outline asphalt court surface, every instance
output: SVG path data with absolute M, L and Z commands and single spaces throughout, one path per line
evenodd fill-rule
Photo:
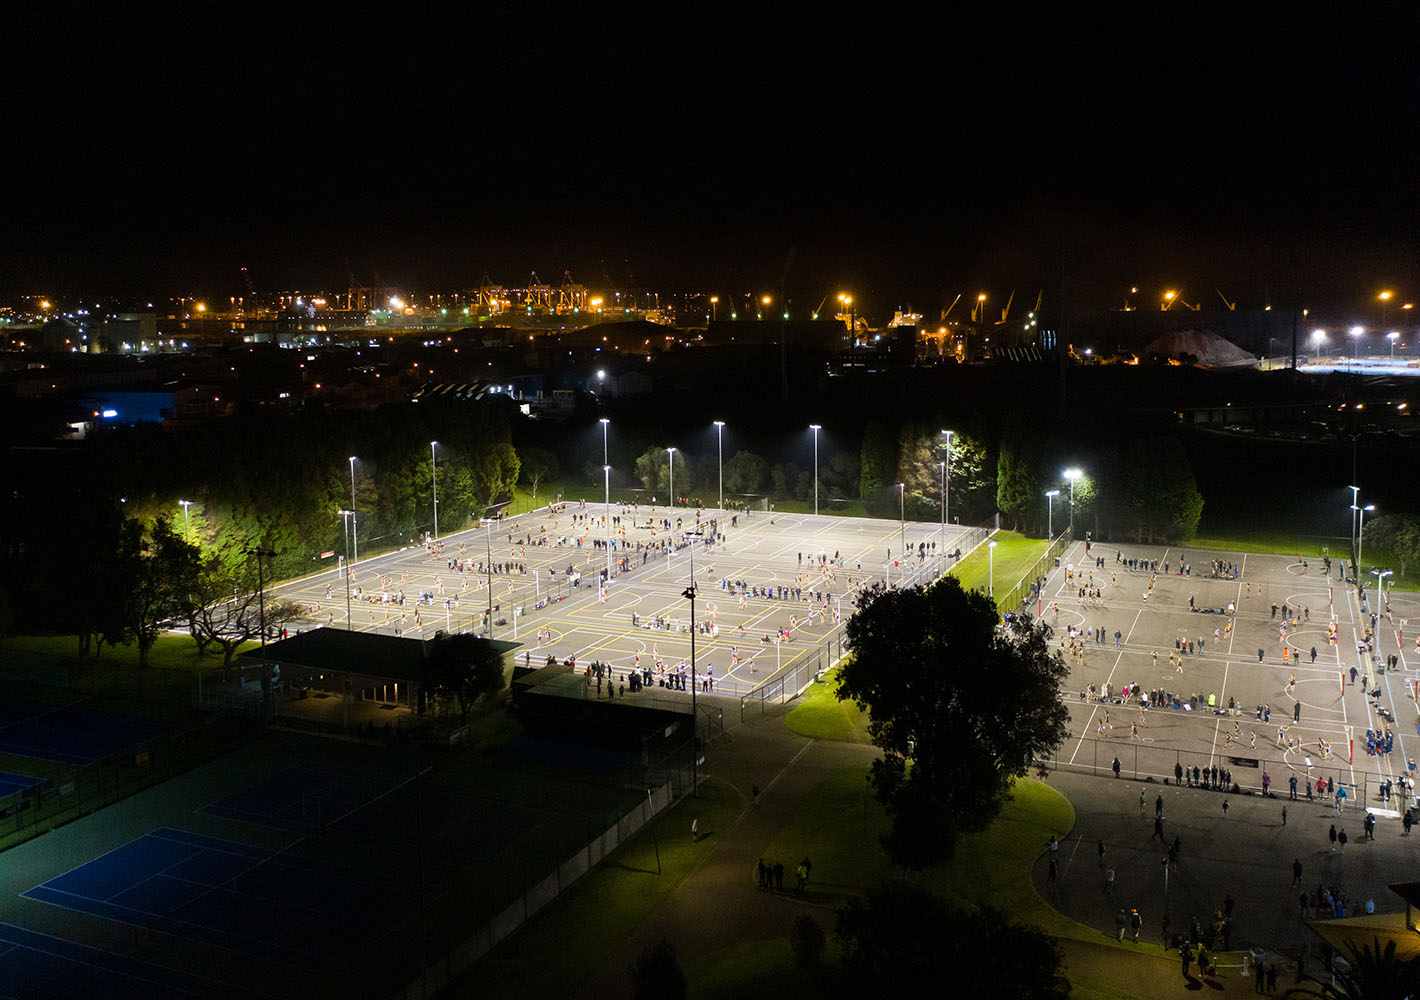
M 697 586 L 696 623 L 714 622 L 715 635 L 696 634 L 696 674 L 713 676 L 716 692 L 743 695 L 778 669 L 815 655 L 837 635 L 858 589 L 876 582 L 926 582 L 955 562 L 945 555 L 982 538 L 982 533 L 950 524 L 943 535 L 940 524 L 767 512 L 739 513 L 737 526 L 724 514 L 716 528 L 726 541 L 707 546 L 702 538 L 668 555 L 663 546 L 672 538 L 697 529 L 694 508 L 612 506 L 614 555 L 632 561 L 626 573 L 615 570 L 606 594 L 599 593 L 596 576 L 607 564 L 607 550 L 592 546 L 607 537 L 602 504 L 567 503 L 556 513 L 541 510 L 446 537 L 437 555 L 421 545 L 357 564 L 351 585 L 367 592 L 351 599 L 353 625 L 361 630 L 422 636 L 439 629 L 479 631 L 490 597 L 479 563 L 517 563 L 527 571 L 492 575 L 492 601 L 507 624 L 493 627 L 492 637 L 523 642 L 523 660 L 536 666 L 548 658 L 609 662 L 617 672 L 654 668 L 658 659 L 669 672 L 690 658 L 689 602 L 681 595 L 693 578 Z M 338 627 L 346 621 L 345 581 L 336 570 L 285 585 L 278 592 L 311 608 L 315 620 Z M 800 587 L 799 599 L 740 596 L 721 581 L 742 581 L 750 588 Z M 404 592 L 404 606 L 385 604 L 380 595 Z M 699 523 L 707 531 L 717 512 L 705 510 Z M 431 603 L 418 605 L 419 623 L 415 624 L 416 596 L 430 594 Z M 810 591 L 828 596 L 823 604 L 809 605 Z M 449 569 L 450 560 L 465 560 L 465 572 Z M 785 628 L 791 638 L 781 645 L 774 638 Z M 580 575 L 581 586 L 573 587 L 568 570 Z M 922 542 L 939 545 L 919 557 Z
M 304 857 L 284 857 L 278 852 L 164 826 L 22 893 L 24 898 L 200 942 L 243 951 L 304 968 L 332 967 L 352 946 L 376 936 L 414 908 L 414 896 L 386 879 L 377 883 L 369 871 L 359 873 Z
M 292 765 L 203 807 L 201 811 L 213 816 L 250 822 L 295 832 L 303 832 L 338 821 L 395 787 L 397 780 L 312 765 Z
M 0 999 L 84 997 L 88 1000 L 111 998 L 130 998 L 148 1000 L 172 1000 L 245 995 L 223 985 L 194 976 L 0 922 Z
M 442 782 L 365 775 L 308 765 L 293 765 L 203 807 L 202 813 L 305 834 L 329 833 L 389 848 L 402 847 L 411 851 L 417 844 L 437 854 L 440 850 L 456 850 L 464 863 L 490 860 L 531 830 L 561 814 L 561 806 L 498 798 Z
M 44 783 L 44 779 L 6 772 L 0 772 L 0 800 L 14 793 L 26 791 Z
M 1420 627 L 1420 601 L 1411 593 L 1389 594 L 1390 616 L 1378 608 L 1376 656 L 1400 655 L 1400 670 L 1376 674 L 1369 655 L 1357 651 L 1371 618 L 1334 560 L 1328 577 L 1321 558 L 1231 553 L 1141 545 L 1096 544 L 1087 560 L 1083 543 L 1075 543 L 1049 578 L 1041 604 L 1042 615 L 1065 639 L 1068 627 L 1105 631 L 1104 641 L 1086 639 L 1082 660 L 1065 651 L 1072 672 L 1064 695 L 1073 715 L 1072 738 L 1060 754 L 1061 760 L 1105 770 L 1117 755 L 1126 774 L 1172 776 L 1175 762 L 1230 768 L 1235 782 L 1255 791 L 1267 771 L 1274 791 L 1286 794 L 1293 775 L 1303 790 L 1307 778 L 1329 777 L 1372 789 L 1371 806 L 1396 808 L 1373 795 L 1378 782 L 1407 773 L 1407 758 L 1419 751 L 1413 686 L 1417 657 L 1404 654 L 1404 632 Z M 1116 697 L 1124 684 L 1173 693 L 1184 701 L 1201 694 L 1204 707 L 1191 711 L 1092 702 L 1079 697 L 1092 683 L 1101 694 L 1108 683 Z M 1392 754 L 1366 754 L 1366 729 L 1395 733 Z M 1212 578 L 1212 560 L 1238 565 L 1238 577 Z M 1158 560 L 1160 571 L 1129 570 L 1120 558 Z M 1358 683 L 1368 678 L 1378 697 L 1367 697 L 1349 674 L 1354 666 Z M 1179 653 L 1176 642 L 1193 641 L 1193 654 Z M 1080 597 L 1080 586 L 1101 591 L 1099 598 Z M 1327 628 L 1334 622 L 1338 641 L 1331 643 Z M 1180 563 L 1191 565 L 1191 575 L 1178 575 Z M 1218 714 L 1205 707 L 1209 694 L 1214 698 Z M 1292 618 L 1283 632 L 1283 604 Z M 1380 715 L 1381 707 L 1392 713 L 1393 724 Z M 1256 707 L 1270 709 L 1259 722 Z M 1231 698 L 1239 710 L 1226 712 Z
M 18 697 L 6 696 L 0 699 L 0 752 L 74 765 L 89 764 L 133 747 L 162 733 L 167 725 L 161 721 L 88 709 L 72 704 L 57 705 Z

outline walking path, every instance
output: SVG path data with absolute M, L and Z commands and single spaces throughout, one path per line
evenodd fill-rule
M 787 891 L 800 858 L 765 858 L 786 864 L 786 892 L 766 894 L 759 891 L 752 875 L 766 847 L 792 818 L 805 795 L 820 782 L 844 766 L 868 764 L 878 753 L 872 746 L 807 739 L 792 732 L 783 723 L 782 711 L 753 718 L 734 728 L 707 756 L 711 774 L 739 789 L 747 805 L 726 831 L 712 831 L 718 847 L 636 930 L 614 948 L 602 974 L 585 985 L 578 995 L 589 1000 L 626 992 L 626 969 L 647 946 L 663 938 L 675 943 L 684 963 L 689 954 L 706 954 L 737 943 L 786 937 L 797 914 L 810 912 L 827 933 L 831 931 L 840 891 L 816 893 L 815 889 L 832 889 L 834 874 L 815 867 L 808 889 L 801 895 Z M 761 787 L 757 805 L 753 803 L 752 788 Z M 689 812 L 682 808 L 689 837 Z
M 1359 814 L 1346 817 L 1356 827 L 1347 855 L 1331 855 L 1325 833 L 1333 819 L 1329 807 L 1231 795 L 1229 816 L 1221 815 L 1222 794 L 1132 781 L 1059 773 L 1048 780 L 1074 804 L 1077 825 L 1062 838 L 1059 885 L 1045 886 L 1043 860 L 1035 873 L 1044 897 L 1065 914 L 1100 932 L 1098 941 L 1061 939 L 1066 975 L 1139 996 L 1186 994 L 1203 987 L 1227 995 L 1253 994 L 1253 975 L 1241 968 L 1241 952 L 1259 943 L 1278 968 L 1279 991 L 1294 980 L 1294 954 L 1309 934 L 1300 918 L 1290 867 L 1294 856 L 1303 861 L 1305 885 L 1341 885 L 1356 899 L 1374 898 L 1378 908 L 1394 908 L 1384 884 L 1409 862 L 1410 840 L 1400 838 L 1398 822 L 1378 826 L 1377 841 L 1363 842 Z M 735 727 L 709 755 L 710 773 L 738 789 L 747 804 L 727 829 L 713 832 L 716 849 L 636 930 L 611 948 L 603 971 L 578 993 L 587 1000 L 625 990 L 627 968 L 646 947 L 664 937 L 676 945 L 685 963 L 733 945 L 786 937 L 797 914 L 808 913 L 829 933 L 844 891 L 831 874 L 816 867 L 807 893 L 760 893 L 753 878 L 756 864 L 818 783 L 845 766 L 868 764 L 877 754 L 871 746 L 808 739 L 790 732 L 777 710 Z M 1185 931 L 1194 914 L 1206 922 L 1228 893 L 1235 899 L 1233 950 L 1216 976 L 1184 978 L 1178 956 L 1158 950 L 1161 918 L 1167 907 L 1174 931 Z M 1182 860 L 1164 890 L 1160 848 L 1150 845 L 1155 794 L 1165 798 L 1166 833 L 1182 839 Z M 1138 907 L 1144 917 L 1144 947 L 1138 955 L 1109 941 L 1118 907 Z M 1107 885 L 1097 862 L 1097 842 L 1103 838 L 1116 878 Z M 1138 792 L 1146 791 L 1146 816 L 1139 817 Z M 764 858 L 785 862 L 791 884 L 795 858 Z M 1288 825 L 1281 825 L 1280 809 L 1289 805 Z M 752 804 L 752 787 L 760 785 L 759 803 Z

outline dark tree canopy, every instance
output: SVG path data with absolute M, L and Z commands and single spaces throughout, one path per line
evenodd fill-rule
M 1053 941 L 1039 930 L 1009 924 L 1001 913 L 990 909 L 962 912 L 925 890 L 900 882 L 884 883 L 861 898 L 855 898 L 838 912 L 836 935 L 844 948 L 850 981 L 843 995 L 879 995 L 889 983 L 892 996 L 905 998 L 955 996 L 1039 1000 L 1069 997 L 1070 984 L 1060 971 L 1061 957 Z
M 874 791 L 887 808 L 894 823 L 887 845 L 897 862 L 919 866 L 951 855 L 961 833 L 983 829 L 997 814 L 1014 781 L 1027 772 L 1033 760 L 1051 753 L 1065 738 L 1068 713 L 1058 694 L 1068 669 L 1050 645 L 1050 628 L 1026 615 L 1002 629 L 993 602 L 982 592 L 966 592 L 956 578 L 948 577 L 933 586 L 890 591 L 879 587 L 864 594 L 846 628 L 853 655 L 842 670 L 838 698 L 853 700 L 870 713 L 870 738 L 884 752 L 873 768 Z
M 488 640 L 465 634 L 450 635 L 441 633 L 435 638 L 425 663 L 426 683 L 437 705 L 457 704 L 460 715 L 466 717 L 477 699 L 484 695 L 491 697 L 503 689 L 505 682 L 503 657 Z
M 642 950 L 628 971 L 632 982 L 634 1000 L 682 1000 L 687 994 L 687 983 L 674 946 L 664 938 Z

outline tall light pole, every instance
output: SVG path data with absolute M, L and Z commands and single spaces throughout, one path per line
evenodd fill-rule
M 690 560 L 691 582 L 681 595 L 690 601 L 691 635 L 691 683 L 692 705 L 691 755 L 692 765 L 692 793 L 697 795 L 698 785 L 698 748 L 697 744 L 698 726 L 698 711 L 696 701 L 696 647 L 695 604 L 696 592 L 693 561 L 693 543 L 692 541 Z
M 1048 524 L 1047 541 L 1053 540 L 1053 498 L 1061 492 L 1057 489 L 1048 491 L 1045 493 L 1048 503 Z
M 942 497 L 943 497 L 941 517 L 941 525 L 939 529 L 938 555 L 939 561 L 945 549 L 945 539 L 946 505 L 945 500 L 946 468 L 947 464 L 945 460 L 939 461 Z
M 1359 349 L 1359 343 L 1360 339 L 1364 333 L 1364 328 L 1358 325 L 1350 328 L 1349 335 L 1353 338 L 1352 357 L 1352 370 L 1354 371 Z
M 356 506 L 355 471 L 355 467 L 356 457 L 352 455 L 349 459 L 351 479 L 351 510 L 353 519 Z M 353 560 L 358 560 L 358 543 L 357 522 L 352 520 Z
M 1070 518 L 1069 527 L 1073 532 L 1074 494 L 1075 483 L 1083 474 L 1079 468 L 1070 468 L 1065 470 L 1063 474 L 1070 484 Z
M 257 560 L 260 645 L 262 658 L 262 673 L 263 707 L 265 718 L 271 718 L 274 705 L 272 689 L 270 665 L 266 652 L 266 632 L 264 612 L 264 582 L 262 557 L 275 557 L 276 552 L 259 547 L 245 549 L 247 554 L 255 556 Z
M 609 464 L 608 449 L 608 441 L 607 437 L 609 422 L 609 418 L 600 418 L 600 422 L 603 432 L 604 454 L 604 466 Z
M 431 474 L 433 509 L 433 540 L 437 541 L 438 537 L 437 500 L 437 466 L 435 453 L 436 441 L 431 441 Z
M 1355 557 L 1356 549 L 1357 527 L 1357 511 L 1360 509 L 1358 505 L 1359 501 L 1359 487 L 1353 485 L 1349 487 L 1353 494 L 1353 502 L 1351 506 L 1352 516 L 1352 522 L 1350 536 L 1350 547 L 1353 558 Z
M 1377 577 L 1378 586 L 1377 590 L 1378 598 L 1378 605 L 1382 610 L 1385 608 L 1384 587 L 1384 578 L 1393 574 L 1393 570 L 1390 569 L 1382 570 L 1378 568 L 1372 571 Z
M 1363 547 L 1364 515 L 1375 510 L 1375 504 L 1368 504 L 1358 510 L 1357 552 L 1356 559 L 1357 580 L 1359 586 L 1362 578 Z
M 906 556 L 905 535 L 905 482 L 898 483 L 900 495 L 900 546 L 904 560 Z
M 954 432 L 950 430 L 943 430 L 939 433 L 945 437 L 946 452 L 942 464 L 941 476 L 942 490 L 941 535 L 938 545 L 945 546 L 945 526 L 948 521 L 950 444 Z
M 723 501 L 723 429 L 725 425 L 725 421 L 713 421 L 714 425 L 717 429 L 718 464 L 719 470 L 719 509 L 723 512 L 724 508 Z
M 1321 354 L 1321 347 L 1326 338 L 1325 330 L 1321 329 L 1317 329 L 1313 331 L 1312 338 L 1314 342 L 1316 350 L 1316 360 L 1319 365 Z
M 819 433 L 822 425 L 814 424 L 809 426 L 813 433 L 814 453 L 814 513 L 817 517 L 819 508 L 818 502 L 819 488 L 818 463 L 818 447 Z
M 667 447 L 669 467 L 668 473 L 670 493 L 670 505 L 674 510 L 675 504 L 675 493 L 673 473 L 673 457 L 677 447 Z
M 347 630 L 353 630 L 353 618 L 351 604 L 350 569 L 351 547 L 351 521 L 355 512 L 351 510 L 339 510 L 338 514 L 343 518 L 346 536 L 347 550 L 345 556 L 345 590 L 347 609 Z
M 178 501 L 179 505 L 183 507 L 185 524 L 184 533 L 184 541 L 190 545 L 190 526 L 189 509 L 192 502 L 184 499 Z
M 612 564 L 610 552 L 611 530 L 610 532 L 611 523 L 609 493 L 609 479 L 610 465 L 603 465 L 606 497 L 605 519 L 606 575 L 606 582 L 605 586 L 609 587 Z
M 1390 358 L 1394 358 L 1395 343 L 1399 337 L 1399 333 L 1396 331 L 1390 331 L 1386 335 L 1390 345 Z
M 988 544 L 989 570 L 988 583 L 988 597 L 994 601 L 994 549 L 998 543 L 994 540 L 990 540 Z

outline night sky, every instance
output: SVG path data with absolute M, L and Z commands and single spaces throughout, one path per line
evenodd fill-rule
M 810 310 L 824 294 L 850 288 L 870 313 L 911 306 L 933 317 L 957 292 L 1063 296 L 1080 309 L 1120 304 L 1132 284 L 1147 302 L 1169 286 L 1216 305 L 1215 285 L 1242 306 L 1303 304 L 1318 310 L 1364 309 L 1381 287 L 1420 300 L 1420 164 L 1416 163 L 1419 33 L 1415 9 L 1387 2 L 1321 17 L 1305 5 L 1157 4 L 999 8 L 991 18 L 860 9 L 850 18 L 819 4 L 791 16 L 757 7 L 607 8 L 568 14 L 534 4 L 514 14 L 471 4 L 464 22 L 409 4 L 374 12 L 195 5 L 166 20 L 130 12 L 36 7 L 10 19 L 5 94 L 0 295 L 241 295 L 243 264 L 259 290 L 343 288 L 348 274 L 416 291 L 525 282 L 531 269 L 555 286 L 566 268 L 588 286 L 637 285 L 662 291 L 777 292 L 783 275 L 796 309 Z

